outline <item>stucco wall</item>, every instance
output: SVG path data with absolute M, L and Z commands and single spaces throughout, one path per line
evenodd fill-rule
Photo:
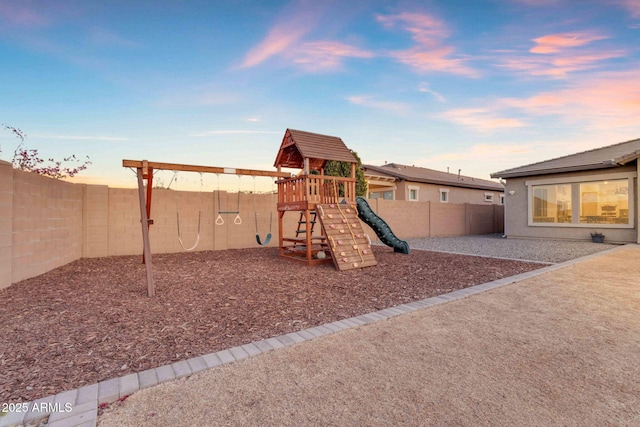
M 500 204 L 500 195 L 504 193 L 500 191 L 481 190 L 443 185 L 430 184 L 402 181 L 397 182 L 397 189 L 395 193 L 396 200 L 409 200 L 409 187 L 418 187 L 418 202 L 433 202 L 440 203 L 440 189 L 445 189 L 449 190 L 449 203 L 465 203 L 491 205 L 494 204 Z M 485 193 L 489 193 L 493 194 L 493 202 L 485 202 Z
M 634 243 L 638 241 L 638 194 L 637 176 L 633 181 L 635 192 L 633 228 L 613 228 L 596 225 L 572 226 L 546 226 L 542 225 L 530 226 L 528 222 L 528 190 L 525 182 L 546 179 L 580 178 L 586 175 L 597 177 L 601 177 L 611 173 L 630 172 L 637 171 L 637 165 L 593 171 L 581 173 L 567 173 L 521 178 L 512 178 L 507 180 L 505 191 L 505 234 L 509 237 L 570 239 L 584 240 L 590 238 L 590 233 L 596 231 L 604 233 L 606 242 L 619 243 Z

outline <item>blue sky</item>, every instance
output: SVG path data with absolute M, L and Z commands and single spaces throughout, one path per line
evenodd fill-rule
M 270 170 L 287 127 L 338 136 L 368 164 L 405 163 L 488 179 L 491 172 L 640 137 L 640 0 L 339 1 L 160 1 L 0 0 L 0 123 L 15 126 L 27 134 L 26 147 L 39 149 L 44 157 L 90 156 L 92 164 L 76 181 L 134 187 L 134 174 L 120 166 L 123 158 Z M 7 131 L 0 132 L 1 159 L 9 161 L 18 141 Z M 215 179 L 207 178 L 207 186 L 217 186 Z

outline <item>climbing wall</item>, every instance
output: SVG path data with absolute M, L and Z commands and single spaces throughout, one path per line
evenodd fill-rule
M 317 206 L 318 217 L 325 233 L 334 264 L 339 271 L 378 265 L 371 248 L 370 240 L 363 230 L 362 225 L 358 217 L 356 205 L 338 204 L 323 204 Z

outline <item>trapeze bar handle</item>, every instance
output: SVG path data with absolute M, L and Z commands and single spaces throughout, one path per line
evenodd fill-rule
M 369 234 L 365 234 L 365 236 L 368 242 L 369 246 L 371 246 L 371 241 L 369 236 L 367 235 Z
M 238 213 L 235 218 L 234 220 L 234 224 L 238 225 L 242 224 L 242 220 L 239 214 L 240 213 Z
M 222 225 L 224 224 L 224 220 L 220 214 L 219 214 L 216 219 L 215 222 L 216 225 Z
M 334 237 L 329 236 L 330 245 L 333 251 L 334 250 L 335 252 L 336 247 L 335 242 L 333 238 Z
M 317 208 L 320 212 L 322 218 L 324 218 L 324 212 L 322 206 L 318 205 L 316 206 Z

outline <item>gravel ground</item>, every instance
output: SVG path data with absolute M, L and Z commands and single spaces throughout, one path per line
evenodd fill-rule
M 417 239 L 408 239 L 409 244 L 412 249 L 421 249 L 442 252 L 465 254 L 489 257 L 523 260 L 547 263 L 558 263 L 595 253 L 615 247 L 615 245 L 594 243 L 585 241 L 572 241 L 562 240 L 503 238 L 501 234 L 489 234 L 485 235 L 474 235 L 451 237 L 437 237 Z

